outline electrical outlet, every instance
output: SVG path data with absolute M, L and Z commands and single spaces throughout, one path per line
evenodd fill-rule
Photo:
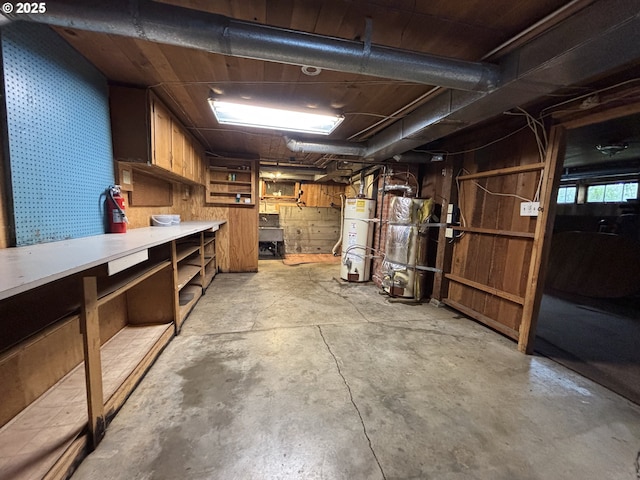
M 520 216 L 532 216 L 537 217 L 539 212 L 540 202 L 521 202 L 520 207 Z
M 453 228 L 446 228 L 445 233 L 445 237 L 450 239 L 454 237 L 454 232 Z

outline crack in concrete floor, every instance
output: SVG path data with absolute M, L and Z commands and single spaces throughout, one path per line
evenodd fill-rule
M 335 363 L 338 372 L 348 391 L 350 401 L 356 411 L 363 429 L 363 432 L 367 440 L 369 448 L 380 470 L 383 479 L 386 480 L 386 475 L 378 457 L 374 449 L 370 438 L 367 431 L 365 422 L 359 409 L 353 397 L 351 388 L 349 384 L 341 370 L 339 363 L 335 355 L 331 349 L 323 333 L 320 325 L 317 325 L 318 330 L 323 341 L 329 353 L 332 357 Z

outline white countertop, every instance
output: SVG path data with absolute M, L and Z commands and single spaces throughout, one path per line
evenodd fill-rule
M 64 277 L 158 245 L 196 233 L 209 230 L 216 231 L 226 221 L 215 221 L 184 222 L 179 225 L 168 227 L 151 227 L 132 229 L 123 234 L 106 234 L 21 247 L 0 249 L 0 299 L 6 298 Z

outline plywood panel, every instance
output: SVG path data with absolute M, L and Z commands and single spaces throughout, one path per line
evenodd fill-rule
M 341 200 L 340 196 L 344 194 L 344 185 L 331 183 L 321 183 L 319 184 L 302 184 L 300 187 L 304 192 L 300 198 L 300 200 L 304 202 L 307 207 L 322 207 L 341 206 Z
M 159 178 L 136 171 L 133 174 L 133 189 L 129 194 L 132 207 L 148 207 L 169 206 L 173 206 L 173 187 L 171 183 Z
M 0 312 L 2 312 L 2 335 L 0 335 L 0 351 L 6 350 L 34 333 L 39 331 L 67 316 L 78 312 L 80 305 L 80 298 L 77 293 L 79 282 L 78 276 L 70 276 L 0 301 Z
M 249 208 L 237 208 L 229 207 L 228 232 L 228 271 L 233 272 L 246 272 L 257 271 L 258 267 L 258 208 L 257 206 Z
M 57 323 L 43 331 L 29 340 L 6 352 L 0 356 L 0 383 L 3 393 L 0 405 L 0 426 L 2 426 L 59 380 L 83 360 L 82 340 L 79 323 L 79 317 L 75 315 Z
M 133 325 L 163 323 L 168 323 L 172 321 L 173 304 L 172 273 L 170 267 L 165 269 L 127 291 L 127 319 L 129 324 Z
M 101 344 L 103 344 L 115 335 L 119 331 L 127 325 L 127 317 L 126 298 L 124 295 L 120 295 L 109 301 L 99 307 L 100 329 L 100 336 Z

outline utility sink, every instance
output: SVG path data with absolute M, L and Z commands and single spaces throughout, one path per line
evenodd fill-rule
M 259 242 L 283 242 L 283 228 L 277 227 L 259 227 Z
M 259 242 L 283 242 L 283 228 L 279 228 L 279 214 L 275 214 L 261 213 L 259 221 Z

